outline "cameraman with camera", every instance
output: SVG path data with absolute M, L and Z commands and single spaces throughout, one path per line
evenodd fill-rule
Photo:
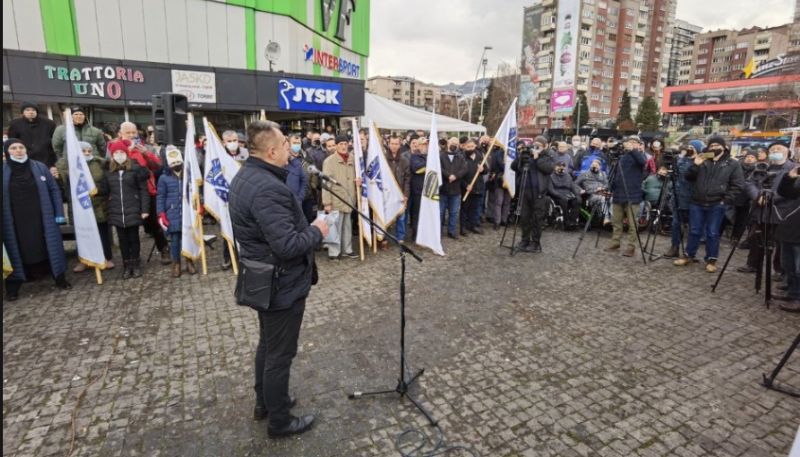
M 706 272 L 713 273 L 717 270 L 716 263 L 719 254 L 720 228 L 725 215 L 727 205 L 732 204 L 735 196 L 743 186 L 743 173 L 740 164 L 731 158 L 724 139 L 718 136 L 712 136 L 709 140 L 706 152 L 695 156 L 694 162 L 687 172 L 686 179 L 694 184 L 691 202 L 689 208 L 689 235 L 686 250 L 686 257 L 682 257 L 672 262 L 677 266 L 685 266 L 696 262 L 695 257 L 698 250 L 702 233 L 705 227 L 706 241 L 705 251 Z
M 683 228 L 689 221 L 689 208 L 692 195 L 692 184 L 687 179 L 687 175 L 688 171 L 691 167 L 697 153 L 706 148 L 701 140 L 693 140 L 684 148 L 682 148 L 674 167 L 674 198 L 670 195 L 672 207 L 671 246 L 668 251 L 664 253 L 664 258 L 676 258 L 680 256 Z
M 612 193 L 612 222 L 613 230 L 611 242 L 604 251 L 609 252 L 616 252 L 621 246 L 621 240 L 624 228 L 623 221 L 627 216 L 628 222 L 628 244 L 622 255 L 630 258 L 635 254 L 637 241 L 637 227 L 636 210 L 643 199 L 642 185 L 647 158 L 642 150 L 643 142 L 638 136 L 632 135 L 625 139 L 622 152 L 610 150 L 610 156 L 613 161 L 616 155 L 618 159 L 616 168 L 612 174 L 610 189 Z
M 776 296 L 772 298 L 787 301 L 779 307 L 784 311 L 800 313 L 800 180 L 798 176 L 800 172 L 800 166 L 794 163 L 794 168 L 778 177 L 777 196 L 787 202 L 791 202 L 793 206 L 792 210 L 784 214 L 775 231 L 775 239 L 781 243 L 781 259 L 786 279 L 786 285 L 778 288 L 787 290 L 785 296 Z
M 526 252 L 542 252 L 540 239 L 546 213 L 547 205 L 546 199 L 551 175 L 554 171 L 555 163 L 553 156 L 547 149 L 548 141 L 544 136 L 537 136 L 532 145 L 532 150 L 525 146 L 523 142 L 518 142 L 518 157 L 511 163 L 511 168 L 517 175 L 517 191 L 518 205 L 522 205 L 521 209 L 520 222 L 522 226 L 522 239 L 516 249 Z

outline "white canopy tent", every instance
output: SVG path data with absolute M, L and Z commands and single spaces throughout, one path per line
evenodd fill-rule
M 365 92 L 365 114 L 360 120 L 360 125 L 366 126 L 366 121 L 373 121 L 379 129 L 402 130 L 428 130 L 431 125 L 432 113 L 427 111 L 409 106 L 372 94 Z M 486 133 L 486 127 L 441 115 L 437 115 L 437 122 L 438 130 L 442 132 L 473 132 Z

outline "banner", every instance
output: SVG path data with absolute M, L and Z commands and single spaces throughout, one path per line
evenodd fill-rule
M 560 113 L 571 112 L 575 103 L 575 93 L 577 58 L 577 41 L 579 36 L 580 10 L 580 0 L 558 0 L 558 13 L 556 33 L 555 66 L 553 88 L 551 99 L 551 113 L 556 112 Z
M 442 182 L 441 165 L 435 111 L 432 117 L 428 153 L 426 163 L 426 169 L 423 187 L 423 192 L 421 196 L 416 241 L 418 245 L 427 247 L 440 256 L 445 256 L 441 243 L 441 220 L 439 190 Z
M 366 172 L 368 180 L 368 198 L 370 205 L 375 213 L 375 217 L 383 229 L 390 226 L 405 209 L 404 196 L 390 168 L 383 151 L 375 125 L 371 123 L 370 127 L 368 151 L 366 166 Z
M 368 181 L 365 170 L 365 159 L 363 153 L 359 132 L 356 119 L 352 120 L 353 144 L 353 150 L 356 173 L 356 177 L 361 177 L 362 183 L 359 190 L 360 208 L 361 212 L 368 212 L 369 205 L 368 192 Z M 369 246 L 372 246 L 372 229 L 369 221 L 364 218 L 359 217 L 362 229 L 361 233 Z
M 536 108 L 537 89 L 540 85 L 539 78 L 536 67 L 539 62 L 537 55 L 541 50 L 540 38 L 541 32 L 542 6 L 537 5 L 524 8 L 523 21 L 523 35 L 520 82 L 519 109 L 519 126 L 522 131 L 526 127 L 536 128 Z
M 517 156 L 516 152 L 517 132 L 516 107 L 517 101 L 516 97 L 512 102 L 495 136 L 495 140 L 499 142 L 505 153 L 504 164 L 503 185 L 509 192 L 512 197 L 515 195 L 516 187 L 516 173 L 511 169 L 511 165 Z
M 240 166 L 236 160 L 228 154 L 212 125 L 204 117 L 203 122 L 207 142 L 205 160 L 205 175 L 203 189 L 204 207 L 220 224 L 221 235 L 230 243 L 234 242 L 233 233 L 228 204 L 230 184 L 238 171 Z
M 76 135 L 70 111 L 68 108 L 65 112 L 65 147 L 68 163 L 71 203 L 73 216 L 72 220 L 75 232 L 79 260 L 86 265 L 95 268 L 105 268 L 106 262 L 92 203 L 91 197 L 97 193 L 97 189 Z
M 200 190 L 203 180 L 196 154 L 194 143 L 195 127 L 193 115 L 189 113 L 187 117 L 187 122 L 182 179 L 182 219 L 181 254 L 185 257 L 195 261 L 201 256 L 202 238 L 202 217 L 199 213 L 200 207 Z

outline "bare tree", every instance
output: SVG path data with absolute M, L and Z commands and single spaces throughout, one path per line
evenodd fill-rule
M 492 80 L 488 88 L 488 95 L 484 106 L 485 116 L 484 125 L 486 126 L 488 135 L 494 135 L 501 123 L 511 103 L 519 95 L 520 75 L 516 66 L 506 62 L 503 62 L 498 65 L 496 75 Z

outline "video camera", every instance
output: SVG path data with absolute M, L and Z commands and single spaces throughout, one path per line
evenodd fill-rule
M 759 162 L 755 164 L 755 167 L 752 173 L 751 178 L 761 186 L 761 189 L 771 189 L 773 185 L 775 179 L 778 174 L 778 171 L 770 171 L 769 163 L 763 162 Z
M 608 158 L 612 161 L 618 160 L 624 153 L 624 147 L 623 142 L 619 141 L 612 137 L 608 139 L 606 143 L 607 152 Z

